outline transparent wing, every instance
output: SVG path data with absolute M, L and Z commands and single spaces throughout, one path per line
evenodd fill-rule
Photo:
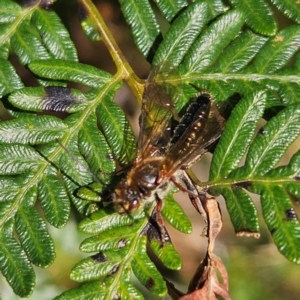
M 167 76 L 168 74 L 165 66 L 163 67 L 159 66 L 153 70 L 147 80 L 143 96 L 142 109 L 140 117 L 140 133 L 138 139 L 138 145 L 137 160 L 143 159 L 150 156 L 157 155 L 161 155 L 166 147 L 170 140 L 170 121 L 175 111 L 172 96 L 174 89 L 172 85 L 164 82 L 163 78 Z

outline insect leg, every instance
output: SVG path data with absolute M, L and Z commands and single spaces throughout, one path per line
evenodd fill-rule
M 157 204 L 155 208 L 156 216 L 156 222 L 160 232 L 162 245 L 163 246 L 167 240 L 166 241 L 166 237 L 168 237 L 168 235 L 164 226 L 164 224 L 161 212 L 162 207 L 163 203 L 162 199 L 156 194 L 156 196 L 155 194 Z
M 207 214 L 205 209 L 206 205 L 207 198 L 205 190 L 201 191 L 199 191 L 193 182 L 185 171 L 181 171 L 178 177 L 182 180 L 186 187 L 191 202 L 195 208 L 201 215 L 206 223 L 207 223 Z

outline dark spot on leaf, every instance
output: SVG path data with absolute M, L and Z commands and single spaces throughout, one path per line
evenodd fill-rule
M 300 176 L 299 175 L 295 175 L 297 176 L 294 176 L 294 180 L 299 181 L 300 181 Z
M 71 93 L 70 89 L 65 87 L 57 87 L 52 86 L 48 87 L 45 87 L 45 90 L 46 94 L 43 99 L 44 107 L 44 109 L 48 111 L 63 112 L 67 111 L 67 110 L 71 105 L 76 103 L 80 103 L 80 101 L 74 97 Z
M 119 240 L 118 244 L 118 248 L 121 248 L 125 247 L 128 241 L 125 239 L 123 238 Z
M 298 220 L 298 217 L 294 209 L 295 208 L 289 208 L 291 209 L 287 209 L 285 212 L 286 220 L 289 221 Z
M 88 15 L 86 11 L 82 5 L 80 4 L 78 4 L 78 16 L 80 21 L 83 21 L 88 18 Z
M 155 282 L 154 282 L 153 278 L 150 278 L 146 281 L 145 286 L 149 291 L 152 287 L 153 287 Z
M 271 235 L 274 235 L 277 230 L 278 229 L 274 228 L 270 230 Z
M 109 273 L 108 275 L 110 276 L 114 274 L 118 271 L 119 267 L 119 264 L 118 264 L 116 265 L 115 265 Z
M 90 257 L 92 258 L 92 259 L 98 262 L 106 262 L 108 260 L 106 256 L 101 252 L 100 252 L 94 255 Z

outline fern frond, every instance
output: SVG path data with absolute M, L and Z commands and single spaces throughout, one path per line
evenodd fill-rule
M 275 168 L 287 148 L 300 134 L 299 117 L 299 104 L 294 104 L 284 109 L 271 119 L 268 122 L 259 132 L 251 144 L 249 148 L 244 166 L 234 170 L 224 167 L 227 164 L 236 164 L 240 161 L 241 157 L 236 161 L 229 155 L 224 152 L 224 139 L 222 138 L 215 152 L 210 175 L 211 184 L 218 187 L 213 187 L 211 191 L 223 194 L 236 232 L 239 234 L 246 234 L 257 233 L 258 224 L 255 210 L 249 196 L 242 189 L 242 188 L 261 195 L 261 201 L 264 217 L 269 229 L 280 252 L 290 260 L 299 263 L 300 259 L 299 246 L 299 239 L 300 225 L 293 207 L 291 194 L 298 195 L 300 187 L 298 182 L 299 170 L 298 165 L 295 169 L 295 163 L 298 157 L 297 153 L 288 166 Z M 232 135 L 233 141 L 237 140 L 234 136 L 239 136 L 239 139 L 249 140 L 248 133 L 241 128 Z M 256 124 L 249 124 L 252 129 L 249 134 L 251 139 Z M 230 153 L 231 149 L 234 145 L 228 145 L 227 153 Z M 289 186 L 293 186 L 293 192 L 289 192 Z M 235 109 L 235 114 L 240 108 L 241 104 Z M 252 210 L 252 216 L 246 216 L 245 213 L 249 214 Z M 230 119 L 227 125 L 229 129 L 231 125 Z M 228 130 L 224 132 L 229 134 Z
M 4 224 L 1 231 L 0 260 L 0 265 L 1 271 L 17 295 L 21 295 L 19 296 L 24 297 L 33 292 L 35 279 L 35 274 L 32 265 L 27 256 L 25 252 L 17 241 L 14 237 L 14 230 L 13 219 Z
M 191 49 L 200 56 L 196 58 L 197 64 L 189 62 L 192 60 L 191 52 L 187 53 L 181 67 L 182 80 L 195 80 L 195 84 L 201 88 L 212 91 L 214 98 L 218 101 L 222 101 L 235 93 L 245 94 L 253 92 L 259 89 L 263 90 L 267 88 L 267 107 L 287 105 L 287 103 L 297 102 L 297 92 L 299 89 L 298 78 L 295 74 L 296 62 L 293 58 L 300 48 L 296 41 L 299 39 L 299 25 L 292 25 L 278 32 L 275 37 L 268 38 L 246 31 L 234 37 L 231 37 L 231 42 L 227 41 L 222 47 L 227 45 L 220 56 L 217 43 L 210 43 L 204 51 L 197 52 L 197 47 L 193 48 L 194 45 L 206 45 L 205 36 L 210 36 L 210 30 L 222 32 L 222 28 L 216 26 L 218 20 L 216 20 L 198 39 L 192 46 Z M 204 47 L 199 46 L 201 50 Z
M 204 71 L 214 62 L 224 49 L 232 40 L 236 36 L 240 30 L 244 22 L 242 14 L 238 11 L 231 10 L 224 14 L 219 18 L 202 33 L 199 37 L 191 46 L 185 57 L 183 62 L 183 66 L 187 69 L 189 74 Z
M 31 24 L 37 29 L 39 33 L 42 38 L 42 42 L 50 54 L 57 59 L 61 59 L 71 61 L 78 61 L 77 52 L 75 46 L 70 41 L 70 37 L 69 33 L 63 25 L 60 20 L 56 13 L 50 11 L 46 11 L 41 9 L 37 9 L 34 13 L 32 17 Z M 41 57 L 37 58 L 41 60 Z
M 42 116 L 38 118 L 36 116 L 28 114 L 22 120 L 16 119 L 1 123 L 0 124 L 0 138 L 3 144 L 4 143 L 36 144 L 47 143 L 63 136 L 64 132 L 66 128 L 65 124 L 59 119 L 55 117 L 49 116 Z
M 71 201 L 79 212 L 85 216 L 79 226 L 80 231 L 90 235 L 80 246 L 81 251 L 92 254 L 73 267 L 71 278 L 85 284 L 61 294 L 55 299 L 98 299 L 131 298 L 144 299 L 131 280 L 132 274 L 154 295 L 162 297 L 168 292 L 162 276 L 146 252 L 146 245 L 171 271 L 181 268 L 181 261 L 167 232 L 164 237 L 165 245 L 161 247 L 161 232 L 153 225 L 155 200 L 133 214 L 120 215 L 104 201 L 110 201 L 103 194 L 107 186 L 113 189 L 119 174 L 114 174 L 117 166 L 129 167 L 134 159 L 136 143 L 131 127 L 121 108 L 112 100 L 125 79 L 137 96 L 141 94 L 143 83 L 133 72 L 125 60 L 113 46 L 109 50 L 117 65 L 117 73 L 112 75 L 96 68 L 78 62 L 76 50 L 66 30 L 54 12 L 43 10 L 44 1 L 22 7 L 11 0 L 2 0 L 0 11 L 0 97 L 6 96 L 12 106 L 8 110 L 15 119 L 0 122 L 0 269 L 16 293 L 23 297 L 29 296 L 34 288 L 35 277 L 32 265 L 45 267 L 53 262 L 55 255 L 53 242 L 47 230 L 45 222 L 36 206 L 37 199 L 47 222 L 60 229 L 69 219 Z M 259 193 L 265 221 L 280 252 L 292 261 L 300 263 L 299 224 L 292 201 L 300 195 L 299 152 L 295 154 L 287 166 L 277 166 L 287 148 L 300 135 L 299 78 L 300 63 L 299 46 L 300 26 L 292 25 L 278 31 L 276 19 L 265 1 L 259 0 L 254 6 L 245 1 L 230 1 L 232 7 L 226 7 L 221 0 L 194 1 L 190 4 L 184 0 L 155 0 L 157 7 L 171 25 L 153 57 L 152 65 L 171 63 L 171 71 L 158 77 L 166 86 L 171 84 L 174 106 L 180 111 L 197 93 L 190 83 L 211 94 L 216 104 L 221 107 L 237 93 L 240 101 L 231 113 L 220 141 L 215 148 L 208 181 L 198 185 L 209 189 L 210 194 L 223 194 L 235 231 L 240 235 L 259 235 L 258 213 L 248 192 Z M 143 55 L 147 56 L 161 36 L 154 10 L 147 0 L 139 1 L 119 0 L 126 20 L 131 26 L 135 42 Z M 164 200 L 162 215 L 175 228 L 184 233 L 191 233 L 191 222 L 169 193 Z M 36 76 L 39 87 L 26 87 L 8 59 L 10 51 Z M 81 11 L 83 29 L 92 40 L 109 39 L 97 31 L 101 25 L 95 23 L 95 10 Z M 273 6 L 298 23 L 298 4 L 274 0 Z M 66 113 L 64 120 L 40 113 L 45 112 Z M 267 124 L 256 134 L 259 122 L 264 117 Z M 76 88 L 67 88 L 68 82 L 77 83 Z M 86 7 L 94 5 L 88 0 L 82 1 Z M 247 158 L 241 167 L 243 157 Z
M 275 0 L 271 0 L 271 1 L 276 7 L 277 8 L 288 17 L 290 18 L 297 23 L 299 23 L 300 21 L 300 7 L 299 3 L 291 1 Z
M 166 286 L 155 266 L 146 253 L 147 235 L 158 235 L 157 240 L 153 239 L 150 245 L 154 252 L 168 268 L 175 270 L 179 269 L 181 265 L 181 259 L 171 243 L 167 242 L 163 248 L 161 246 L 160 235 L 156 228 L 149 225 L 144 210 L 130 216 L 121 216 L 115 212 L 110 210 L 100 210 L 81 222 L 79 226 L 80 230 L 86 233 L 95 235 L 88 238 L 81 244 L 80 249 L 85 252 L 99 253 L 85 259 L 76 265 L 72 271 L 71 276 L 76 281 L 82 282 L 101 279 L 103 283 L 99 291 L 100 295 L 96 296 L 97 299 L 110 299 L 114 297 L 130 297 L 135 294 L 139 295 L 139 293 L 130 283 L 130 278 L 131 270 L 141 283 L 150 290 L 153 295 L 162 296 L 166 293 Z M 86 286 L 86 285 L 63 293 L 58 299 L 71 299 L 75 295 L 79 295 Z M 153 209 L 153 205 L 145 211 L 148 215 Z M 177 222 L 181 222 L 179 216 L 176 216 Z M 131 288 L 126 287 L 129 284 Z
M 10 93 L 16 89 L 21 89 L 23 86 L 23 84 L 12 65 L 7 61 L 8 53 L 6 58 L 6 53 L 3 53 L 3 59 L 1 56 L 0 61 L 1 66 L 0 75 L 1 82 L 0 85 L 0 94 L 1 96 L 6 95 Z
M 142 54 L 147 55 L 154 41 L 157 37 L 159 33 L 159 27 L 157 22 L 153 11 L 148 0 L 134 1 L 120 0 L 121 8 L 125 18 L 132 28 L 132 33 L 134 37 L 136 45 Z
M 57 15 L 53 12 L 42 10 L 43 4 L 38 2 L 27 7 L 23 7 L 10 0 L 3 0 L 1 4 L 0 29 L 0 51 L 1 73 L 0 96 L 6 95 L 14 90 L 22 88 L 23 84 L 10 62 L 7 60 L 8 56 L 9 50 L 17 55 L 21 64 L 26 65 L 34 60 L 47 59 L 54 57 L 66 60 L 71 60 L 76 61 L 78 60 L 75 46 L 71 40 L 68 32 L 61 22 Z M 49 83 L 40 81 L 44 85 L 49 85 Z
M 249 145 L 252 141 L 256 127 L 264 111 L 266 100 L 266 94 L 263 92 L 258 92 L 253 94 L 250 94 L 238 104 L 232 112 L 231 116 L 226 125 L 226 129 L 220 142 L 218 145 L 218 149 L 214 154 L 214 158 L 211 166 L 210 179 L 219 178 L 227 174 L 237 167 L 247 150 Z
M 179 10 L 188 5 L 187 1 L 183 0 L 170 1 L 170 0 L 167 1 L 155 0 L 155 2 L 161 11 L 168 21 L 171 21 L 178 12 Z
M 152 63 L 156 65 L 163 61 L 167 61 L 173 64 L 174 66 L 178 66 L 182 59 L 193 42 L 198 35 L 201 31 L 206 21 L 207 11 L 207 7 L 206 3 L 198 3 L 194 5 L 187 8 L 174 22 L 168 31 L 163 41 L 160 45 L 156 52 Z M 172 45 L 170 48 L 170 44 Z
M 265 0 L 260 0 L 256 1 L 255 5 L 249 1 L 241 0 L 230 0 L 230 1 L 236 9 L 242 12 L 245 18 L 247 25 L 256 32 L 265 35 L 269 36 L 274 35 L 277 29 L 277 24 L 274 17 L 272 12 Z

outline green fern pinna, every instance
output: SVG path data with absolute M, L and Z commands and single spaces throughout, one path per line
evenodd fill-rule
M 153 71 L 146 82 L 138 77 L 124 56 L 103 18 L 104 12 L 94 5 L 114 5 L 110 2 L 86 0 L 71 1 L 27 0 L 22 1 L 0 0 L 0 92 L 3 105 L 0 126 L 0 269 L 15 295 L 49 300 L 54 294 L 39 294 L 39 285 L 34 292 L 36 278 L 34 266 L 46 268 L 55 261 L 54 231 L 48 225 L 61 229 L 68 223 L 71 211 L 80 216 L 79 231 L 89 235 L 79 246 L 80 250 L 92 256 L 77 261 L 71 272 L 71 279 L 82 284 L 57 292 L 55 299 L 151 299 L 164 297 L 168 293 L 173 299 L 215 299 L 216 295 L 224 299 L 231 299 L 225 267 L 213 251 L 216 238 L 222 226 L 220 211 L 215 196 L 222 195 L 234 229 L 237 235 L 259 237 L 260 233 L 257 208 L 253 200 L 254 194 L 259 195 L 262 217 L 280 253 L 292 262 L 300 263 L 300 228 L 295 205 L 299 200 L 300 188 L 300 159 L 299 144 L 295 143 L 300 131 L 299 75 L 300 69 L 300 4 L 286 0 L 257 0 L 254 5 L 251 1 L 237 0 L 172 0 L 115 1 L 114 12 L 119 9 L 130 28 L 136 48 L 145 61 L 151 62 Z M 218 142 L 209 149 L 213 154 L 207 180 L 200 182 L 188 168 L 192 164 L 180 165 L 177 169 L 184 175 L 179 182 L 169 177 L 173 184 L 160 200 L 155 199 L 135 210 L 128 210 L 121 197 L 117 206 L 113 191 L 123 191 L 120 184 L 137 161 L 139 146 L 129 122 L 122 109 L 113 100 L 125 81 L 129 87 L 147 119 L 139 121 L 144 130 L 148 127 L 152 137 L 163 136 L 151 133 L 158 119 L 161 125 L 166 114 L 168 119 L 162 128 L 167 129 L 171 118 L 170 138 L 150 142 L 146 151 L 153 156 L 169 151 L 172 136 L 183 138 L 185 129 L 193 122 L 192 104 L 202 92 L 212 100 L 206 128 L 218 128 L 210 126 L 211 115 L 220 114 L 222 133 Z M 164 231 L 164 220 L 181 233 L 190 233 L 192 229 L 191 221 L 172 195 L 179 189 L 187 192 L 195 207 L 206 218 L 205 237 L 199 237 L 199 244 L 208 241 L 207 251 L 189 285 L 187 293 L 179 292 L 154 262 L 158 260 L 169 270 L 179 270 L 182 264 L 180 256 L 171 241 L 172 235 Z M 76 6 L 81 24 L 81 29 L 92 43 L 104 45 L 115 65 L 117 71 L 110 73 L 79 61 L 76 47 L 60 18 L 68 10 L 69 18 Z M 145 92 L 153 81 L 160 90 L 145 102 Z M 292 143 L 296 149 L 289 162 L 282 159 Z M 169 100 L 160 100 L 162 87 Z M 34 83 L 25 78 L 24 73 L 29 74 Z M 161 65 L 171 66 L 155 72 Z M 1 291 L 3 299 L 8 299 L 6 293 Z M 181 117 L 181 127 L 175 126 Z M 210 130 L 212 135 L 219 137 L 218 133 Z M 79 248 L 75 241 L 71 248 Z

